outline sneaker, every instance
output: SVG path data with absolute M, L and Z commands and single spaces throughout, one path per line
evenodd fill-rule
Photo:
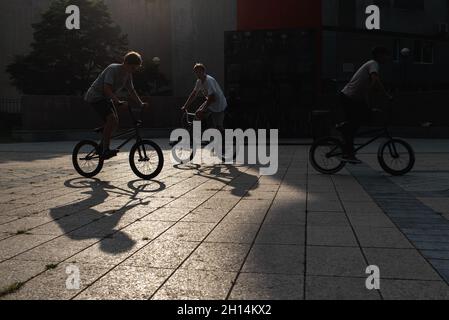
M 362 162 L 362 161 L 358 159 L 355 155 L 343 155 L 341 158 L 342 161 L 351 164 L 361 164 Z
M 118 152 L 118 150 L 109 150 L 109 149 L 104 151 L 101 157 L 102 160 L 108 160 L 116 156 L 117 156 Z

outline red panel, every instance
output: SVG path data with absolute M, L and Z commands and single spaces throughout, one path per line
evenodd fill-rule
M 321 0 L 238 0 L 238 30 L 269 29 L 296 28 L 321 27 Z

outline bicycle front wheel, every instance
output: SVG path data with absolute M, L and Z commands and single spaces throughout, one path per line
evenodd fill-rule
M 100 157 L 99 152 L 99 146 L 96 142 L 90 141 L 85 140 L 78 143 L 74 149 L 72 156 L 72 162 L 75 169 L 80 175 L 87 178 L 91 178 L 97 175 L 102 170 L 104 162 Z
M 130 152 L 130 165 L 133 172 L 140 178 L 145 180 L 149 180 L 153 179 L 159 175 L 163 169 L 164 161 L 163 153 L 161 149 L 157 144 L 152 141 L 148 140 L 142 140 L 133 146 Z
M 388 173 L 394 176 L 401 176 L 406 174 L 410 172 L 413 168 L 415 164 L 415 154 L 412 147 L 406 142 L 398 139 L 391 139 L 380 146 L 378 153 L 378 160 L 383 170 Z
M 346 163 L 341 160 L 343 153 L 343 148 L 341 143 L 338 139 L 332 138 L 325 138 L 317 141 L 313 144 L 310 150 L 309 156 L 310 162 L 315 170 L 323 174 L 329 175 L 338 173 L 340 171 L 345 167 Z
M 185 164 L 186 164 L 193 161 L 195 154 L 193 146 L 193 141 L 191 141 L 187 144 L 180 141 L 179 143 L 175 144 L 172 148 L 172 155 L 174 162 L 175 160 L 176 165 Z

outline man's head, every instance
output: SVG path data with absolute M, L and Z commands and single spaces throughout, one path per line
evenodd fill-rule
M 136 52 L 132 51 L 128 53 L 127 53 L 124 58 L 123 64 L 125 67 L 127 72 L 132 73 L 136 72 L 137 70 L 141 68 L 143 62 L 140 54 Z
M 372 50 L 372 54 L 374 59 L 375 60 L 381 64 L 385 64 L 388 60 L 390 56 L 390 52 L 389 51 L 386 47 L 383 47 L 379 46 L 381 47 L 376 47 Z
M 198 79 L 203 80 L 206 78 L 206 69 L 203 63 L 198 63 L 194 66 L 193 70 L 195 74 Z

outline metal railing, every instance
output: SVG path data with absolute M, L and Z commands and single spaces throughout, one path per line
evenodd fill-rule
M 15 114 L 20 114 L 21 112 L 21 98 L 10 98 L 0 97 L 0 113 Z

